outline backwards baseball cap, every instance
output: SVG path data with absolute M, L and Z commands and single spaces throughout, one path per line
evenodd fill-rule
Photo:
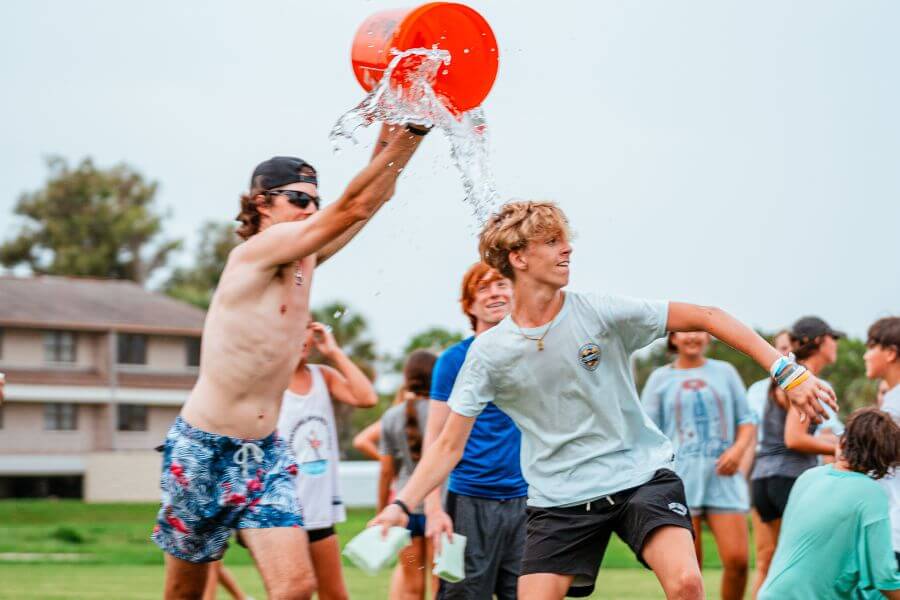
M 250 184 L 251 189 L 255 187 L 267 190 L 293 183 L 311 183 L 317 186 L 317 177 L 314 167 L 300 158 L 284 156 L 276 156 L 259 164 L 253 171 Z
M 828 335 L 836 339 L 844 338 L 847 335 L 843 332 L 832 329 L 823 319 L 813 316 L 807 316 L 799 319 L 792 326 L 789 333 L 793 340 L 797 340 L 804 344 L 818 337 Z

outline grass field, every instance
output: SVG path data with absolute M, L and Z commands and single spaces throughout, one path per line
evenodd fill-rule
M 0 506 L 0 599 L 120 599 L 159 598 L 162 587 L 162 553 L 147 539 L 158 507 L 154 504 L 86 504 L 74 501 L 1 501 Z M 594 598 L 660 598 L 661 594 L 653 574 L 641 568 L 626 547 L 615 538 L 607 553 Z M 369 577 L 348 564 L 346 573 L 351 599 L 380 600 L 387 597 L 388 573 Z M 242 547 L 233 543 L 226 556 L 226 563 L 249 593 L 258 599 L 265 598 L 261 582 L 253 569 L 250 557 Z M 338 527 L 341 542 L 346 542 L 362 529 L 373 512 L 366 510 L 350 510 L 348 521 Z M 712 540 L 705 534 L 707 591 L 714 596 L 718 586 L 719 566 Z

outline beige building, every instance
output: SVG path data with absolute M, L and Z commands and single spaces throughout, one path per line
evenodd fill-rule
M 157 500 L 160 456 L 154 449 L 160 443 L 196 380 L 204 312 L 192 306 L 146 290 L 131 282 L 59 277 L 0 277 L 0 370 L 6 377 L 4 400 L 0 408 L 0 497 L 49 496 L 82 497 L 89 501 Z

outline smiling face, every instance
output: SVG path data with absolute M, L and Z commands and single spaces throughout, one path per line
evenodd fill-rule
M 529 241 L 523 250 L 510 252 L 509 261 L 516 273 L 516 277 L 528 278 L 536 282 L 555 288 L 560 289 L 568 285 L 570 274 L 570 260 L 573 249 L 564 231 L 560 231 L 544 239 L 533 239 Z
M 468 307 L 467 314 L 471 315 L 474 319 L 476 334 L 495 325 L 508 315 L 511 309 L 512 291 L 512 286 L 509 280 L 501 276 L 496 271 L 492 270 L 487 273 L 476 283 L 472 300 Z
M 710 336 L 705 332 L 675 332 L 670 335 L 670 340 L 672 344 L 676 349 L 679 356 L 686 359 L 696 359 L 704 356 L 710 342 Z

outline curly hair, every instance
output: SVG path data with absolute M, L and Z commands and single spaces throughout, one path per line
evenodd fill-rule
M 257 176 L 252 180 L 250 191 L 240 196 L 240 211 L 235 220 L 242 224 L 237 228 L 236 234 L 245 240 L 260 232 L 262 215 L 258 210 L 259 206 L 272 206 L 272 199 L 264 192 L 268 191 L 261 183 L 262 176 Z M 311 176 L 316 176 L 316 171 L 311 165 L 305 164 L 299 170 L 300 175 Z M 258 196 L 263 196 L 260 202 L 255 201 Z
M 840 441 L 841 458 L 847 462 L 850 469 L 866 474 L 875 479 L 881 479 L 893 468 L 900 465 L 900 427 L 889 414 L 874 407 L 868 407 L 857 410 L 850 416 Z
M 531 240 L 542 241 L 558 235 L 570 236 L 568 221 L 563 212 L 556 203 L 547 201 L 517 201 L 504 204 L 498 211 L 489 218 L 480 235 L 479 252 L 483 261 L 507 278 L 514 279 L 514 271 L 509 261 L 510 252 L 522 250 Z

